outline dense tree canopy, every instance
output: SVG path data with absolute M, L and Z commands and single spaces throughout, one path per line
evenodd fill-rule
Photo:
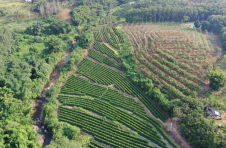
M 198 19 L 196 22 L 195 20 L 194 26 L 197 28 L 199 28 L 201 25 Z
M 204 4 L 194 4 L 184 0 L 180 1 L 176 0 L 170 0 L 172 1 L 164 0 L 159 1 L 151 0 L 139 0 L 131 7 L 128 6 L 123 8 L 125 10 L 119 10 L 114 13 L 121 17 L 125 15 L 127 22 L 138 21 L 149 21 L 153 22 L 166 21 L 175 21 L 179 22 L 184 21 L 196 21 L 199 17 L 199 20 L 207 20 L 208 17 L 212 15 L 221 15 L 226 14 L 226 2 L 222 0 L 217 1 L 215 0 L 209 0 Z
M 32 113 L 31 104 L 33 104 L 35 98 L 39 96 L 45 83 L 49 80 L 48 76 L 59 60 L 65 54 L 64 50 L 68 50 L 77 35 L 77 31 L 75 27 L 67 23 L 50 18 L 43 21 L 33 23 L 29 28 L 28 26 L 24 32 L 19 30 L 13 32 L 7 28 L 0 28 L 0 101 L 0 148 L 23 147 L 38 148 L 42 146 L 37 141 L 37 137 L 34 130 L 32 129 L 33 121 L 31 117 Z M 76 135 L 75 132 L 70 131 L 71 134 L 66 137 L 71 140 L 77 140 L 71 136 Z
M 219 89 L 219 88 L 224 86 L 226 82 L 226 77 L 225 73 L 221 70 L 217 70 L 213 71 L 210 71 L 208 74 L 209 79 L 210 83 L 210 87 L 214 89 Z
M 22 147 L 30 147 L 37 148 L 41 146 L 37 142 L 37 137 L 35 136 L 35 132 L 30 125 L 33 123 L 33 122 L 30 116 L 30 109 L 31 111 L 30 104 L 32 102 L 19 100 L 15 98 L 14 97 L 14 92 L 6 87 L 0 87 L 0 114 L 1 118 L 0 123 L 0 146 L 4 148 L 9 148 L 13 147 L 17 148 Z
M 63 46 L 62 39 L 59 38 L 55 36 L 49 36 L 46 42 L 46 44 L 50 51 L 50 53 L 53 52 L 55 53 L 63 50 Z
M 13 37 L 13 36 L 10 30 L 6 28 L 0 28 L 0 50 L 1 48 L 0 53 L 0 55 L 4 56 L 8 56 L 12 51 L 12 46 L 14 42 Z M 3 56 L 2 58 L 4 58 Z
M 215 125 L 214 124 L 214 120 L 210 120 L 203 118 L 201 114 L 195 112 L 190 114 L 182 116 L 181 119 L 180 124 L 181 122 L 181 131 L 184 136 L 194 145 L 197 147 L 202 148 L 217 148 L 217 147 L 219 143 L 217 135 L 217 129 Z

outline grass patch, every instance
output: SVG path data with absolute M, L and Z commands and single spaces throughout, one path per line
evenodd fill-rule
M 104 43 L 107 47 L 111 49 L 116 55 L 118 55 L 118 51 L 113 48 L 106 43 Z

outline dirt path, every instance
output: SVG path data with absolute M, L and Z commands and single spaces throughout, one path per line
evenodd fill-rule
M 189 145 L 187 140 L 183 137 L 182 136 L 178 131 L 179 131 L 179 124 L 177 123 L 178 119 L 179 118 L 175 117 L 173 118 L 168 120 L 167 122 L 163 123 L 164 126 L 168 128 L 166 129 L 170 131 L 170 134 L 167 133 L 168 136 L 172 139 L 173 139 L 174 142 L 180 146 L 180 148 L 191 148 L 193 147 Z

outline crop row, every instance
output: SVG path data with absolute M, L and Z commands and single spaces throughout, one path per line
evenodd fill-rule
M 175 145 L 165 134 L 160 128 L 161 126 L 157 121 L 150 117 L 145 114 L 144 109 L 141 104 L 135 101 L 134 99 L 130 98 L 127 97 L 115 90 L 109 89 L 106 92 L 106 90 L 106 88 L 100 89 L 100 86 L 93 84 L 88 81 L 81 78 L 73 76 L 71 76 L 65 85 L 66 86 L 70 88 L 67 88 L 74 91 L 77 90 L 73 88 L 79 87 L 81 92 L 80 92 L 79 96 L 80 95 L 85 93 L 80 93 L 82 92 L 86 92 L 86 95 L 94 96 L 95 97 L 99 97 L 104 100 L 109 102 L 111 104 L 133 112 L 136 115 L 150 123 L 158 130 L 169 143 L 173 143 L 170 145 Z M 100 91 L 102 92 L 96 94 L 103 94 L 104 90 L 105 91 L 104 95 L 101 96 L 97 95 L 93 95 L 97 92 L 95 91 Z M 89 87 L 85 87 L 83 86 L 87 85 L 87 81 L 89 85 Z M 99 89 L 93 89 L 97 87 Z M 65 103 L 64 101 L 61 102 Z
M 155 47 L 154 43 L 153 42 L 150 44 L 154 45 L 150 48 L 148 48 L 148 51 L 152 53 L 153 52 L 152 50 L 156 51 L 159 54 L 152 54 L 155 59 L 156 59 L 158 66 L 161 62 L 161 64 L 166 65 L 166 66 L 162 67 L 163 69 L 164 67 L 168 74 L 169 72 L 170 74 L 170 75 L 180 80 L 180 82 L 181 82 L 187 86 L 188 86 L 194 90 L 198 90 L 196 91 L 202 90 L 198 85 L 184 78 L 184 77 L 188 77 L 188 79 L 193 80 L 191 81 L 197 82 L 201 84 L 203 84 L 203 83 L 200 79 L 196 77 L 191 75 L 191 74 L 186 71 L 181 68 L 188 69 L 193 72 L 194 72 L 194 69 L 190 68 L 190 66 L 184 63 L 178 62 L 171 56 L 167 54 L 156 48 Z M 175 70 L 176 71 L 170 70 L 170 69 L 166 67 L 167 66 L 169 67 Z M 176 73 L 177 72 L 183 75 L 183 77 L 182 77 Z M 159 55 L 166 58 L 166 59 L 160 57 Z M 145 56 L 147 57 L 146 53 Z M 153 59 L 152 59 L 153 61 L 155 60 Z
M 127 97 L 116 90 L 110 89 L 106 89 L 104 86 L 102 91 L 99 86 L 91 83 L 90 82 L 81 78 L 73 76 L 71 76 L 70 81 L 67 81 L 65 85 L 67 87 L 63 87 L 64 89 L 71 90 L 78 93 L 65 93 L 67 94 L 80 95 L 78 96 L 84 95 L 84 91 L 86 96 L 87 95 L 93 96 L 97 98 L 100 98 L 108 102 L 113 105 L 124 109 L 132 112 L 138 116 L 151 123 L 151 124 L 155 124 L 157 126 L 161 127 L 161 125 L 152 118 L 151 118 L 145 114 L 144 108 L 141 104 L 135 101 L 134 99 Z M 101 91 L 100 93 L 97 93 L 99 95 L 95 95 L 97 92 L 93 93 L 94 89 L 96 91 Z M 79 93 L 76 91 L 78 86 L 80 91 L 80 93 Z M 87 82 L 89 82 L 88 85 L 90 87 L 87 87 Z M 95 89 L 96 86 L 99 89 Z M 99 94 L 102 94 L 100 97 Z M 106 91 L 105 92 L 105 93 L 102 92 Z
M 159 68 L 163 71 L 168 74 L 172 77 L 179 80 L 180 82 L 180 83 L 184 84 L 184 85 L 189 87 L 193 90 L 200 91 L 201 89 L 198 85 L 194 83 L 179 75 L 176 71 L 172 70 L 168 67 L 157 60 L 154 59 L 147 55 L 145 50 L 143 50 L 141 51 L 144 57 L 151 63 Z M 186 87 L 185 89 L 187 89 Z
M 59 100 L 67 105 L 81 107 L 88 110 L 96 113 L 102 116 L 104 116 L 112 120 L 117 121 L 137 132 L 141 135 L 150 140 L 161 146 L 165 146 L 165 144 L 157 134 L 157 132 L 153 130 L 152 126 L 128 113 L 113 106 L 109 104 L 104 102 L 97 99 L 89 99 L 77 97 L 61 96 L 60 95 Z
M 107 57 L 91 49 L 90 48 L 88 56 L 102 63 L 106 63 L 105 64 L 110 66 L 115 67 L 115 68 L 120 70 L 121 69 L 119 65 L 118 65 L 114 62 L 112 61 Z
M 164 64 L 169 67 L 175 70 L 179 73 L 185 77 L 186 77 L 190 80 L 191 80 L 200 84 L 203 84 L 203 81 L 184 70 L 179 66 L 178 66 L 177 62 L 172 62 L 169 60 L 165 60 L 167 59 L 162 58 L 157 54 L 153 54 L 153 57 L 163 64 Z M 196 71 L 195 73 L 197 73 Z
M 102 44 L 98 42 L 94 42 L 94 48 L 99 51 L 103 53 L 104 54 L 105 54 L 111 58 L 115 59 L 116 61 L 120 62 L 119 58 L 115 55 L 113 51 L 104 44 Z
M 104 36 L 104 37 L 108 43 L 110 43 L 114 48 L 119 49 L 119 47 L 116 42 L 116 40 L 113 40 L 115 39 L 111 37 L 111 36 L 107 31 L 106 27 L 102 27 L 102 32 Z M 117 36 L 116 35 L 116 37 L 117 37 Z M 117 39 L 117 41 L 118 41 L 118 40 Z
M 103 96 L 101 96 L 101 99 L 108 101 L 109 101 L 109 103 L 115 106 L 119 106 L 120 107 L 128 110 L 133 111 L 134 114 L 145 120 L 153 125 L 163 136 L 171 145 L 175 145 L 165 134 L 161 129 L 161 125 L 152 118 L 148 116 L 144 113 L 143 108 L 140 104 L 134 101 L 134 99 L 129 98 L 119 93 L 118 91 L 114 90 L 108 89 L 106 93 L 105 92 Z M 101 90 L 100 94 L 104 93 L 102 92 L 107 90 L 103 86 L 103 90 L 100 89 L 92 89 L 96 87 L 99 88 L 100 88 L 99 86 L 91 83 L 88 81 L 78 77 L 72 76 L 70 78 L 65 85 L 72 89 L 74 91 L 73 87 L 77 86 L 79 87 L 81 92 L 86 92 L 87 96 L 88 95 L 94 96 L 93 93 L 97 91 L 97 90 Z M 88 83 L 90 87 L 89 88 L 85 87 L 87 82 L 89 82 L 90 83 Z M 66 97 L 66 96 L 59 95 L 59 97 L 63 98 L 63 96 Z M 96 95 L 95 97 L 97 97 L 100 95 Z M 66 102 L 64 101 L 60 101 L 64 103 Z M 70 84 L 70 85 L 68 84 L 69 82 Z M 79 93 L 82 94 L 84 93 Z M 68 103 L 67 101 L 66 103 Z M 71 85 L 72 84 L 74 85 Z
M 144 67 L 140 65 L 139 68 L 142 73 L 153 81 L 154 83 L 163 85 L 164 88 L 168 90 L 168 92 L 172 94 L 174 96 L 180 98 L 185 98 L 186 96 L 180 91 L 173 86 L 168 84 L 169 83 L 167 83 L 163 81 L 165 80 L 161 81 L 151 73 L 154 73 L 154 71 L 150 72 L 150 71 L 148 72 Z
M 143 106 L 139 103 L 134 100 L 134 99 L 124 96 L 126 95 L 121 94 L 117 91 L 116 90 L 108 89 L 106 93 L 101 97 L 102 99 L 107 101 L 113 105 L 121 107 L 133 112 L 137 112 L 145 114 L 145 112 Z
M 109 32 L 110 34 L 110 35 L 115 44 L 120 44 L 118 37 L 115 33 L 111 27 L 107 27 L 108 34 Z
M 88 81 L 78 77 L 72 76 L 71 76 L 62 89 L 61 93 L 64 94 L 81 95 L 79 96 L 86 94 L 84 95 L 89 95 L 94 97 L 103 99 L 103 100 L 107 101 L 111 104 L 125 109 L 130 111 L 140 113 L 141 115 L 145 114 L 145 112 L 143 106 L 139 103 L 134 100 L 134 99 L 127 97 L 124 95 L 119 93 L 117 90 L 107 89 L 104 87 L 100 86 L 93 84 Z M 79 90 L 80 94 L 78 92 Z
M 208 51 L 199 51 L 197 52 L 193 50 L 193 52 L 191 48 L 189 49 L 186 45 L 186 47 L 181 53 L 180 51 L 174 52 L 175 51 L 171 50 L 179 47 L 175 47 L 170 50 L 171 49 L 167 49 L 166 50 L 167 44 L 165 48 L 163 45 L 163 48 L 160 43 L 159 45 L 161 49 L 162 47 L 163 49 L 164 50 L 163 54 L 161 54 L 168 57 L 166 58 L 171 57 L 172 57 L 174 61 L 176 61 L 175 64 L 180 65 L 178 66 L 183 67 L 192 72 L 196 72 L 195 69 L 191 68 L 192 67 L 200 68 L 202 67 L 198 64 L 195 63 L 198 61 L 198 58 L 202 59 L 206 59 L 205 58 L 209 54 Z M 173 56 L 179 59 L 181 59 L 180 62 L 178 62 L 173 58 Z M 190 52 L 192 51 L 193 56 L 189 54 L 187 55 L 186 53 L 190 51 Z M 205 62 L 202 60 L 200 61 L 198 62 Z M 167 54 L 165 53 L 164 52 L 167 52 Z M 192 58 L 192 62 L 191 60 Z
M 82 79 L 78 77 L 72 75 L 67 81 L 65 85 L 63 87 L 61 91 L 61 93 L 66 94 L 77 94 L 76 90 L 77 91 L 87 94 L 85 93 L 89 93 L 92 96 L 96 97 L 100 97 L 107 89 L 107 88 L 99 86 L 95 86 L 91 83 L 88 81 Z M 93 93 L 90 93 L 91 92 Z
M 142 56 L 140 56 L 138 52 L 136 52 L 136 56 L 139 61 L 147 67 L 150 69 L 148 70 L 150 70 L 160 77 L 160 78 L 164 80 L 173 86 L 177 88 L 177 89 L 181 91 L 186 95 L 196 95 L 198 94 L 194 91 L 192 91 L 187 88 L 181 84 L 179 83 L 175 80 L 170 77 L 168 77 L 161 71 L 157 69 L 153 66 L 154 64 L 152 65 L 149 63 L 151 61 L 147 62 Z M 145 57 L 147 58 L 151 59 L 149 58 L 151 57 Z
M 165 116 L 156 108 L 152 100 L 149 99 L 136 87 L 123 75 L 107 67 L 103 66 L 99 64 L 89 60 L 85 58 L 78 66 L 78 73 L 87 77 L 95 82 L 106 85 L 110 85 L 114 84 L 115 87 L 120 90 L 140 99 L 154 115 L 164 121 L 166 120 Z
M 118 38 L 120 43 L 124 43 L 124 41 L 123 37 L 118 31 L 115 27 L 112 27 L 113 31 L 114 31 L 115 35 L 117 35 Z
M 176 70 L 180 73 L 184 75 L 184 76 L 189 78 L 191 80 L 197 82 L 201 84 L 203 83 L 202 80 L 201 80 L 198 78 L 193 76 L 189 73 L 184 70 L 183 70 L 179 67 L 185 68 L 183 69 L 187 69 L 192 72 L 196 73 L 196 71 L 190 67 L 190 66 L 186 64 L 181 62 L 177 62 L 173 57 L 165 53 L 158 49 L 155 49 L 156 52 L 160 55 L 166 58 L 166 59 L 161 58 L 163 59 L 159 62 L 162 62 L 168 66 Z
M 95 36 L 96 41 L 103 42 L 102 36 L 99 31 L 95 31 L 97 32 L 93 32 L 94 34 L 94 38 Z
M 98 143 L 94 141 L 90 141 L 89 146 L 91 148 L 106 148 L 106 147 L 101 145 Z
M 58 109 L 59 114 L 58 116 L 60 121 L 68 122 L 69 123 L 73 125 L 75 125 L 79 127 L 84 131 L 92 135 L 97 141 L 102 142 L 115 147 L 134 148 L 140 147 L 141 148 L 147 148 L 151 147 L 149 146 L 147 141 L 130 135 L 129 132 L 124 131 L 119 129 L 117 125 L 116 125 L 112 122 L 108 121 L 104 121 L 103 119 L 93 116 L 83 112 L 62 107 L 59 107 L 59 111 Z
M 94 141 L 92 141 L 89 143 L 89 147 L 92 148 L 107 148 Z

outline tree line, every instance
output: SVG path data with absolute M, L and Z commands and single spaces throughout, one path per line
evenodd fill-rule
M 127 22 L 131 22 L 142 21 L 151 22 L 170 21 L 183 22 L 201 20 L 207 20 L 208 17 L 212 15 L 222 15 L 226 14 L 226 8 L 225 10 L 226 2 L 222 0 L 217 1 L 215 0 L 209 0 L 204 4 L 194 4 L 184 0 L 181 1 L 175 0 L 170 1 L 166 0 L 157 1 L 153 0 L 139 0 L 135 4 L 129 5 L 131 4 L 127 4 L 122 7 L 123 10 L 119 10 L 114 13 L 114 15 L 116 15 L 120 17 L 125 17 Z M 120 13 L 123 12 L 124 14 Z

